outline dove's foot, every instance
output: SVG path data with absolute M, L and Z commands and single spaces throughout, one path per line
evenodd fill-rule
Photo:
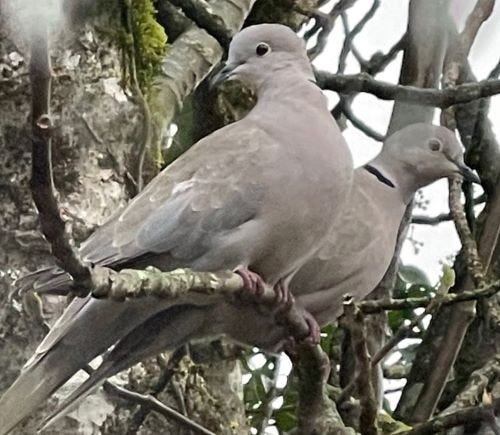
M 315 345 L 320 343 L 321 333 L 321 329 L 319 325 L 313 315 L 307 311 L 304 311 L 303 316 L 309 328 L 309 332 L 308 336 L 304 340 L 308 344 Z
M 293 296 L 289 290 L 288 285 L 284 284 L 285 283 L 280 279 L 274 287 L 275 295 L 276 295 L 275 304 L 279 307 L 283 307 L 285 308 L 292 305 L 294 302 Z
M 244 286 L 250 293 L 256 296 L 260 296 L 264 293 L 265 285 L 263 279 L 257 273 L 253 272 L 246 268 L 241 267 L 235 270 L 235 273 L 239 274 L 243 280 Z

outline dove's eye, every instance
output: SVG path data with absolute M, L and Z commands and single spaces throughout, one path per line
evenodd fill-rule
M 256 54 L 259 56 L 263 56 L 269 52 L 270 51 L 270 47 L 268 44 L 261 42 L 263 43 L 259 43 L 256 48 Z
M 433 138 L 429 140 L 428 145 L 431 151 L 441 151 L 442 149 L 442 142 L 439 140 L 435 138 Z

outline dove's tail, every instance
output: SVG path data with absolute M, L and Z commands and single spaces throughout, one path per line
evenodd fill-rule
M 168 306 L 155 299 L 149 298 L 139 301 L 116 302 L 104 300 L 98 300 L 87 297 L 74 299 L 39 346 L 33 357 L 27 363 L 16 380 L 0 399 L 0 435 L 6 434 L 27 417 L 71 377 L 96 357 L 104 352 L 155 313 Z M 50 276 L 54 277 L 59 285 L 61 277 L 56 273 L 49 271 L 32 276 L 34 282 L 41 282 L 45 289 L 50 285 Z
M 23 370 L 17 379 L 3 395 L 0 399 L 0 435 L 7 434 L 19 423 L 34 412 L 50 395 L 73 375 L 81 366 L 80 361 L 76 358 L 68 355 L 69 349 L 59 348 L 47 354 L 42 358 Z
M 61 406 L 42 423 L 44 428 L 68 412 L 79 402 L 110 377 L 159 352 L 171 349 L 175 349 L 186 343 L 204 329 L 207 311 L 211 307 L 198 307 L 191 305 L 184 305 L 172 307 L 152 317 L 132 331 L 120 341 L 116 345 L 105 357 L 103 362 L 89 377 L 86 381 L 82 384 L 65 400 Z

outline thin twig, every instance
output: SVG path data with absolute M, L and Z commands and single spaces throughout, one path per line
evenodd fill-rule
M 341 96 L 340 107 L 342 111 L 346 117 L 353 125 L 355 127 L 361 131 L 369 137 L 377 141 L 382 142 L 385 140 L 385 136 L 369 126 L 359 118 L 357 116 L 353 111 L 351 105 L 351 100 Z
M 335 22 L 342 12 L 344 12 L 355 4 L 357 0 L 339 0 L 328 14 L 318 14 L 316 17 L 316 22 L 313 28 L 308 32 L 306 32 L 305 38 L 308 39 L 319 31 L 316 44 L 312 48 L 308 50 L 308 54 L 311 59 L 316 58 L 324 49 L 328 40 L 328 37 L 332 30 Z
M 360 427 L 362 435 L 375 435 L 378 433 L 377 424 L 377 401 L 372 380 L 372 366 L 365 335 L 365 328 L 364 319 L 362 313 L 357 307 L 352 297 L 349 296 L 345 298 L 343 305 L 345 319 L 345 324 L 350 331 L 352 342 L 352 349 L 356 364 L 356 370 L 355 385 L 359 394 L 360 406 Z
M 436 417 L 427 422 L 415 425 L 411 430 L 405 433 L 405 435 L 427 435 L 437 433 L 441 433 L 447 429 L 449 429 L 469 423 L 478 422 L 489 421 L 492 410 L 500 413 L 500 398 L 494 400 L 492 406 L 475 406 L 464 408 L 450 414 Z
M 356 36 L 362 31 L 364 27 L 368 22 L 375 14 L 380 5 L 380 0 L 373 0 L 372 6 L 370 8 L 358 23 L 354 27 L 351 31 L 349 31 L 347 17 L 347 15 L 344 10 L 342 13 L 342 19 L 346 33 L 343 45 L 339 58 L 339 62 L 338 69 L 337 73 L 343 73 L 345 70 L 347 57 L 350 51 L 352 51 L 353 46 L 353 42 Z
M 403 50 L 405 46 L 407 37 L 406 38 L 406 32 L 389 50 L 387 53 L 377 52 L 365 63 L 361 63 L 362 71 L 367 73 L 373 75 L 377 74 L 381 72 L 395 59 L 399 52 Z
M 404 339 L 407 338 L 411 331 L 416 327 L 420 327 L 422 320 L 428 315 L 433 315 L 440 307 L 444 298 L 448 293 L 451 286 L 454 285 L 455 279 L 454 273 L 445 271 L 437 291 L 437 295 L 429 304 L 421 314 L 417 316 L 408 324 L 401 325 L 396 332 L 372 358 L 372 366 L 374 367 L 400 342 Z M 451 278 L 446 275 L 450 274 Z
M 32 176 L 30 185 L 34 202 L 38 210 L 42 232 L 50 244 L 52 253 L 57 260 L 59 265 L 73 277 L 76 287 L 88 287 L 91 282 L 91 276 L 88 268 L 77 255 L 71 235 L 67 231 L 65 223 L 61 218 L 53 180 L 51 154 L 51 132 L 52 128 L 50 114 L 51 70 L 47 29 L 40 25 L 33 28 L 31 39 L 30 78 L 32 90 Z
M 155 397 L 151 395 L 146 395 L 131 391 L 107 381 L 103 385 L 105 391 L 118 396 L 131 402 L 152 410 L 162 415 L 168 419 L 173 420 L 188 429 L 198 434 L 207 435 L 215 435 L 215 433 L 207 429 L 170 407 L 161 402 Z
M 372 314 L 387 310 L 393 310 L 412 309 L 422 307 L 427 307 L 434 299 L 431 295 L 424 297 L 415 297 L 400 299 L 387 298 L 376 300 L 366 300 L 359 303 L 360 309 L 366 314 Z M 465 291 L 458 293 L 450 293 L 443 297 L 440 301 L 442 305 L 452 305 L 457 303 L 477 300 L 490 297 L 496 294 L 500 291 L 500 281 L 496 281 L 484 285 L 475 290 Z
M 215 435 L 215 434 L 197 423 L 191 420 L 184 415 L 163 403 L 151 395 L 144 395 L 119 386 L 107 380 L 103 384 L 103 389 L 107 394 L 111 394 L 139 405 L 147 409 L 155 411 L 169 419 L 174 420 L 187 428 L 192 430 L 196 433 L 204 435 Z M 83 369 L 87 374 L 91 375 L 95 370 L 88 364 Z
M 456 177 L 449 180 L 449 201 L 450 213 L 452 216 L 461 241 L 468 271 L 473 280 L 476 288 L 484 284 L 484 269 L 478 251 L 476 243 L 468 225 L 465 213 L 461 202 L 462 184 L 462 180 Z

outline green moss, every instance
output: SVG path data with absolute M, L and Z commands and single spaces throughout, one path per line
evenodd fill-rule
M 133 39 L 135 56 L 135 62 L 138 81 L 143 92 L 147 93 L 155 76 L 159 71 L 167 49 L 167 37 L 163 28 L 156 20 L 156 12 L 152 0 L 128 0 L 127 3 L 130 7 L 130 22 Z

